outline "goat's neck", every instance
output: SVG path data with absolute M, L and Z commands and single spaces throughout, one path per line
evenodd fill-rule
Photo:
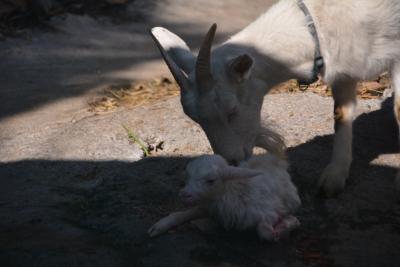
M 229 39 L 224 45 L 234 46 L 241 50 L 240 53 L 247 53 L 253 56 L 255 60 L 255 64 L 253 72 L 254 78 L 266 81 L 268 88 L 292 78 L 306 79 L 311 77 L 314 61 L 315 44 L 306 25 L 305 16 L 293 0 L 283 0 L 277 4 L 251 24 L 240 32 Z

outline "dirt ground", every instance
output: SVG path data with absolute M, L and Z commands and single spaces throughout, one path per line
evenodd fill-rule
M 316 182 L 331 153 L 333 126 L 333 104 L 326 89 L 320 86 L 304 91 L 296 87 L 286 87 L 279 93 L 268 95 L 265 99 L 262 118 L 283 135 L 287 144 L 291 175 L 300 192 L 303 206 L 298 215 L 303 225 L 288 238 L 278 243 L 261 243 L 253 232 L 226 232 L 220 229 L 205 232 L 190 223 L 156 239 L 149 239 L 145 231 L 157 220 L 170 212 L 183 209 L 176 193 L 185 181 L 182 172 L 186 163 L 195 156 L 212 152 L 204 134 L 198 126 L 183 114 L 175 86 L 171 81 L 166 68 L 147 33 L 148 28 L 155 25 L 166 26 L 184 36 L 190 45 L 196 49 L 211 20 L 219 23 L 218 40 L 222 40 L 251 21 L 270 5 L 273 1 L 182 1 L 178 0 L 148 1 L 135 0 L 128 5 L 122 15 L 133 19 L 116 22 L 105 16 L 77 15 L 54 16 L 49 22 L 54 30 L 29 29 L 20 37 L 0 40 L 0 94 L 2 101 L 0 108 L 0 266 L 293 266 L 400 266 L 400 197 L 393 187 L 396 168 L 400 167 L 396 126 L 392 111 L 392 98 L 381 94 L 387 83 L 379 79 L 365 91 L 362 85 L 354 131 L 354 161 L 345 192 L 335 199 L 321 199 L 317 193 Z M 145 149 L 132 140 L 133 135 L 146 145 Z M 145 150 L 151 154 L 144 158 Z

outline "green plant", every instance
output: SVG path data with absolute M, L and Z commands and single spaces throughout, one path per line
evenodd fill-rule
M 139 146 L 143 152 L 144 157 L 148 157 L 150 154 L 149 148 L 148 147 L 145 143 L 145 142 L 140 139 L 137 135 L 135 135 L 133 131 L 125 125 L 122 125 L 122 126 L 125 130 L 127 132 L 128 138 L 130 142 L 138 144 Z

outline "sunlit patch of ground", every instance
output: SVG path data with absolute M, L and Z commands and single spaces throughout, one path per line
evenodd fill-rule
M 104 88 L 103 95 L 89 102 L 89 111 L 97 113 L 110 111 L 122 106 L 130 108 L 152 103 L 162 98 L 180 95 L 179 94 L 179 86 L 168 78 L 162 78 L 158 79 L 154 79 L 149 81 L 143 81 L 130 84 L 114 85 Z
M 301 85 L 295 80 L 291 80 L 278 86 L 271 91 L 271 93 L 281 93 L 308 92 L 312 92 L 322 96 L 332 96 L 331 88 L 330 88 L 320 80 L 310 85 Z M 383 97 L 384 92 L 390 85 L 388 74 L 384 73 L 375 80 L 360 82 L 357 88 L 357 94 L 359 98 L 364 99 L 375 99 Z
M 102 113 L 112 111 L 119 107 L 124 107 L 131 108 L 152 103 L 162 98 L 179 95 L 179 88 L 175 81 L 165 77 L 146 81 L 141 81 L 130 84 L 111 85 L 105 88 L 100 96 L 88 102 L 89 107 L 89 111 L 96 113 Z M 312 92 L 325 97 L 332 95 L 330 88 L 320 80 L 310 85 L 301 85 L 295 80 L 290 80 L 274 88 L 270 93 L 287 93 Z M 360 82 L 357 88 L 357 94 L 360 99 L 377 99 L 382 97 L 385 91 L 390 85 L 389 76 L 385 73 L 380 76 L 376 80 Z

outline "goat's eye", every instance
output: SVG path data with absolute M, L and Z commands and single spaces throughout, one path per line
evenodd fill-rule
M 229 112 L 227 118 L 229 123 L 230 122 L 237 116 L 237 115 L 239 111 L 240 110 L 236 107 L 234 108 L 230 111 Z
M 210 185 L 214 184 L 215 180 L 213 179 L 207 179 L 206 182 L 209 186 Z

